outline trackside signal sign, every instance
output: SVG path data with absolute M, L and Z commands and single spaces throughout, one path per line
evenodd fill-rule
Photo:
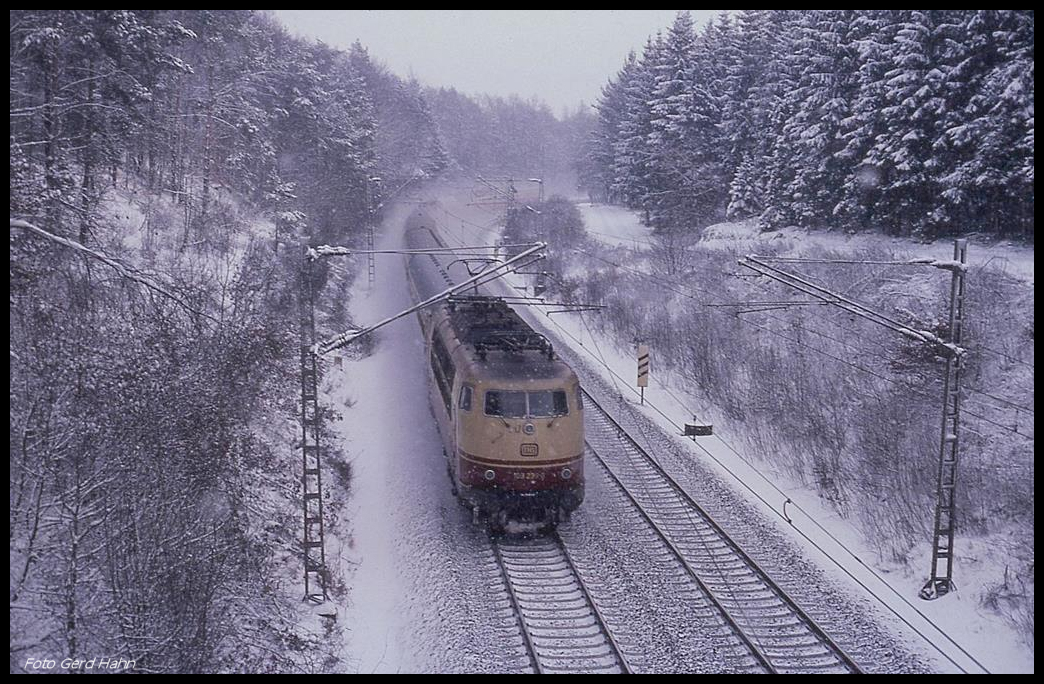
M 638 347 L 638 367 L 637 386 L 643 388 L 648 386 L 648 382 L 650 367 L 650 358 L 648 346 L 641 343 Z

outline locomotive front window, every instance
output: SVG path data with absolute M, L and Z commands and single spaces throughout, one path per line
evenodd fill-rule
M 486 415 L 516 418 L 526 417 L 526 392 L 520 391 L 501 391 L 491 390 L 486 392 L 485 407 Z
M 536 391 L 531 392 L 490 390 L 486 392 L 485 411 L 487 415 L 513 418 L 536 417 L 550 417 L 568 414 L 567 396 L 565 392 L 560 390 Z
M 564 415 L 568 413 L 566 394 L 564 391 L 541 391 L 528 393 L 529 405 L 528 415 L 534 417 L 548 417 Z

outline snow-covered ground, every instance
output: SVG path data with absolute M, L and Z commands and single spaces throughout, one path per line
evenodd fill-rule
M 924 244 L 907 238 L 891 237 L 877 234 L 812 231 L 791 227 L 765 233 L 761 233 L 754 218 L 742 221 L 721 223 L 707 227 L 701 237 L 700 246 L 726 250 L 738 254 L 756 253 L 760 247 L 771 245 L 775 247 L 783 246 L 787 255 L 796 255 L 818 248 L 856 254 L 859 250 L 878 249 L 884 246 L 895 252 L 943 260 L 953 259 L 953 241 L 945 238 Z M 611 247 L 621 246 L 641 251 L 657 244 L 650 227 L 642 224 L 638 212 L 612 205 L 582 202 L 577 205 L 584 219 L 588 234 L 594 239 Z M 1034 281 L 1033 248 L 1015 244 L 1007 240 L 980 242 L 973 235 L 969 239 L 968 261 L 971 269 L 988 266 L 1030 283 Z
M 404 571 L 403 545 L 412 535 L 404 534 L 404 523 L 420 527 L 425 521 L 410 517 L 416 506 L 440 511 L 440 487 L 414 487 L 422 478 L 441 483 L 444 476 L 437 466 L 442 458 L 440 442 L 428 414 L 426 394 L 415 390 L 425 385 L 423 344 L 414 317 L 401 320 L 379 333 L 374 354 L 361 360 L 342 359 L 341 364 L 333 364 L 324 381 L 331 401 L 345 418 L 333 426 L 352 465 L 352 500 L 347 517 L 338 529 L 345 543 L 327 550 L 331 562 L 340 562 L 349 586 L 347 661 L 361 674 L 424 670 L 419 657 L 407 648 L 402 618 L 412 598 Z M 379 280 L 375 289 L 367 289 L 364 269 L 352 301 L 351 316 L 361 323 L 373 322 L 410 305 L 407 292 L 401 280 L 401 265 L 380 263 L 378 267 Z M 394 233 L 386 231 L 381 242 L 394 239 Z
M 749 220 L 712 225 L 705 230 L 700 241 L 701 246 L 724 249 L 740 253 L 756 252 L 759 246 L 769 244 L 784 245 L 788 254 L 797 255 L 818 248 L 851 254 L 887 247 L 890 251 L 943 260 L 953 259 L 953 239 L 942 239 L 927 243 L 899 237 L 890 237 L 879 234 L 810 231 L 792 227 L 765 233 L 759 231 L 754 219 Z M 1017 245 L 1007 240 L 980 242 L 974 236 L 969 237 L 968 260 L 970 270 L 987 265 L 1030 283 L 1034 280 L 1033 248 Z M 620 209 L 631 216 L 632 223 L 638 225 L 637 214 Z M 619 223 L 626 224 L 622 216 Z
M 352 513 L 332 531 L 341 542 L 326 552 L 345 569 L 350 592 L 344 623 L 347 627 L 346 656 L 358 672 L 502 672 L 508 666 L 497 658 L 495 592 L 482 584 L 482 537 L 449 493 L 441 446 L 428 410 L 423 345 L 414 317 L 407 317 L 380 331 L 373 355 L 332 368 L 326 379 L 330 397 L 346 416 L 336 427 L 354 468 Z M 765 529 L 764 562 L 784 575 L 808 564 L 808 576 L 821 578 L 823 595 L 836 604 L 822 611 L 859 610 L 851 618 L 875 644 L 896 644 L 895 665 L 900 670 L 981 671 L 950 639 L 993 672 L 1032 672 L 1032 653 L 1004 623 L 979 611 L 973 567 L 958 565 L 960 591 L 932 603 L 915 598 L 924 578 L 900 568 L 881 567 L 851 526 L 820 505 L 815 493 L 763 467 L 753 468 L 720 416 L 656 366 L 644 407 L 636 405 L 633 352 L 593 336 L 580 314 L 548 316 L 533 308 L 521 312 L 556 338 L 556 346 L 599 377 L 599 383 L 628 397 L 634 418 L 660 426 L 662 434 L 648 439 L 673 439 L 672 449 L 685 456 L 676 463 L 680 476 L 711 501 L 731 524 Z M 564 534 L 601 550 L 589 560 L 611 576 L 625 553 L 626 531 L 614 529 L 597 485 L 592 484 L 589 498 Z M 409 306 L 398 256 L 378 260 L 377 286 L 368 290 L 362 276 L 351 311 L 357 324 L 372 322 Z M 434 209 L 449 242 L 494 241 L 500 223 L 496 213 L 438 193 L 442 200 Z M 587 206 L 584 218 L 602 215 L 601 236 L 610 245 L 646 246 L 647 229 L 629 211 Z M 657 587 L 658 578 L 646 573 L 638 583 L 621 569 L 620 585 L 629 584 L 658 619 L 670 620 L 670 587 Z M 696 443 L 677 437 L 678 425 L 695 415 L 715 425 L 715 436 Z M 381 245 L 396 246 L 407 206 L 384 222 Z M 746 237 L 742 225 L 728 224 L 710 236 L 723 241 L 726 228 L 738 239 L 781 239 L 776 237 Z M 715 671 L 714 659 L 673 660 L 692 671 Z M 658 634 L 664 649 L 692 647 L 693 625 L 686 625 L 685 645 Z M 1017 251 L 1005 255 L 1018 273 L 1026 273 Z M 941 626 L 949 637 L 936 630 L 928 620 Z M 912 631 L 925 634 L 938 650 Z
M 577 204 L 585 223 L 586 230 L 593 238 L 610 246 L 623 246 L 641 250 L 650 248 L 654 243 L 651 228 L 638 222 L 634 213 L 624 208 L 605 204 L 595 204 L 587 202 Z
M 166 195 L 153 195 L 134 185 L 119 185 L 109 191 L 102 201 L 101 211 L 112 220 L 111 230 L 106 231 L 107 248 L 133 256 L 139 268 L 175 271 L 181 260 L 190 258 L 196 261 L 196 267 L 212 273 L 234 274 L 250 246 L 255 243 L 271 244 L 276 230 L 272 217 L 246 208 L 247 204 L 233 194 L 221 188 L 213 188 L 212 202 L 227 212 L 230 219 L 223 232 L 217 228 L 205 240 L 196 235 L 184 235 L 177 227 L 183 219 L 184 208 Z

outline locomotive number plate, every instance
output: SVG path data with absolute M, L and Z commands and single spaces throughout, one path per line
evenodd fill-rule
M 535 443 L 522 443 L 520 449 L 521 456 L 526 456 L 533 457 L 538 456 L 539 449 L 539 445 Z

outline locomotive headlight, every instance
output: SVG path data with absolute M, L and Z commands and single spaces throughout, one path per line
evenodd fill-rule
M 495 479 L 495 473 L 492 469 L 487 469 L 484 473 L 484 477 L 487 481 L 491 481 Z
M 536 427 L 531 423 L 526 423 L 523 428 L 523 432 L 527 435 L 531 435 L 535 433 Z
M 573 473 L 572 473 L 571 469 L 567 468 L 565 468 L 561 471 L 561 475 L 562 479 L 566 480 L 570 479 Z

